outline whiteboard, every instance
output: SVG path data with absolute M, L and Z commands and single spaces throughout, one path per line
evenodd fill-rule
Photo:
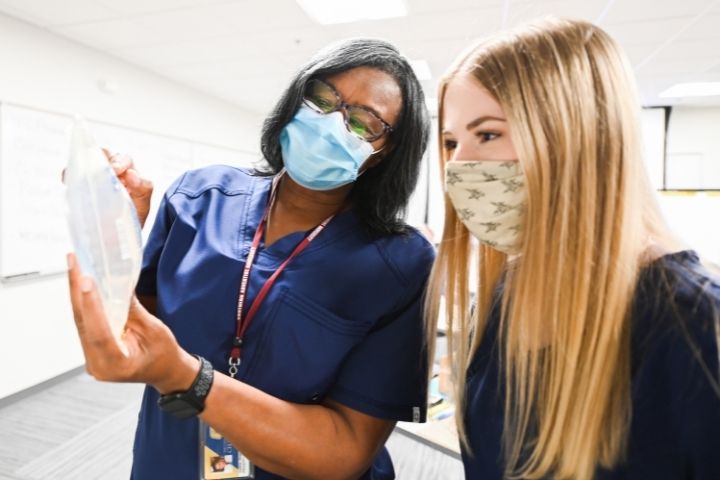
M 0 105 L 0 276 L 7 278 L 32 274 L 63 271 L 65 263 L 64 253 L 70 251 L 64 197 L 64 188 L 61 182 L 61 174 L 69 148 L 68 132 L 71 121 L 69 117 L 53 114 L 38 115 L 35 111 Z
M 61 182 L 61 172 L 66 163 L 70 147 L 69 131 L 72 124 L 72 116 L 7 104 L 0 104 L 0 281 L 65 271 L 65 254 L 71 250 L 66 217 L 65 189 Z M 161 197 L 171 183 L 187 170 L 213 164 L 226 164 L 243 167 L 252 167 L 260 158 L 259 154 L 204 144 L 96 121 L 87 121 L 88 126 L 98 143 L 111 151 L 130 155 L 141 174 L 154 182 L 154 191 L 150 214 L 144 232 L 149 232 Z

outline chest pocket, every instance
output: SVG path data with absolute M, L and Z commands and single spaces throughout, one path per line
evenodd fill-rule
M 354 347 L 363 340 L 370 328 L 370 322 L 351 321 L 340 317 L 314 302 L 284 287 L 269 314 L 255 354 L 247 360 L 252 363 L 248 368 L 244 381 L 274 396 L 297 403 L 313 403 L 321 399 L 334 382 L 343 361 Z

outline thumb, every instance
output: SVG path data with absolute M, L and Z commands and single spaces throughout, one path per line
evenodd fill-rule
M 112 333 L 98 290 L 94 281 L 91 276 L 81 275 L 79 279 L 79 288 L 81 292 L 80 305 L 83 324 L 83 333 L 87 342 L 98 348 L 105 349 L 115 344 L 115 339 Z
M 170 345 L 168 342 L 175 344 L 176 342 L 173 334 L 165 323 L 146 309 L 141 303 L 134 294 L 130 303 L 130 308 L 126 327 L 126 331 L 132 331 L 137 341 L 145 347 L 142 348 L 159 348 L 161 349 Z
M 151 315 L 143 305 L 141 304 L 136 295 L 133 294 L 130 304 L 129 313 L 129 322 L 131 319 L 140 323 L 147 323 L 147 317 Z
M 158 328 L 165 328 L 164 323 L 147 310 L 143 304 L 138 299 L 136 295 L 133 295 L 131 299 L 127 324 L 127 328 L 138 332 L 151 332 Z

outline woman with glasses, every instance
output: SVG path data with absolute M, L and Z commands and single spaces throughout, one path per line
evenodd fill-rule
M 631 68 L 619 46 L 601 29 L 584 21 L 548 19 L 479 42 L 458 58 L 440 85 L 439 129 L 447 195 L 445 228 L 429 287 L 428 338 L 432 343 L 441 296 L 445 298 L 459 405 L 457 423 L 461 435 L 466 479 L 572 479 L 577 480 L 720 479 L 720 370 L 718 348 L 720 330 L 720 279 L 703 266 L 696 253 L 682 246 L 666 226 L 645 171 L 639 125 L 640 110 Z M 477 294 L 473 302 L 469 292 L 473 284 Z
M 394 478 L 392 464 L 383 445 L 397 421 L 425 421 L 427 367 L 423 345 L 422 297 L 435 250 L 401 218 L 415 186 L 428 135 L 428 117 L 421 88 L 408 63 L 391 44 L 373 40 L 352 40 L 322 51 L 297 74 L 264 125 L 261 149 L 269 166 L 265 173 L 218 166 L 187 172 L 165 193 L 145 249 L 143 269 L 121 344 L 107 333 L 95 286 L 80 274 L 71 255 L 70 283 L 75 315 L 90 374 L 99 379 L 147 383 L 135 438 L 132 478 L 137 480 L 167 478 Z M 131 194 L 144 199 L 134 172 L 135 182 L 125 182 Z M 130 170 L 127 164 L 115 166 L 122 180 Z M 225 459 L 222 473 L 216 472 L 218 456 Z M 138 201 L 138 211 L 147 212 L 146 202 Z

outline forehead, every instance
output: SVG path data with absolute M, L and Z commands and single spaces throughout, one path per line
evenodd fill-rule
M 468 123 L 481 116 L 490 116 L 504 118 L 504 113 L 499 103 L 475 78 L 467 76 L 460 76 L 452 79 L 448 82 L 442 99 L 443 105 L 443 125 L 445 129 L 450 130 L 462 128 Z
M 366 67 L 358 67 L 324 78 L 332 84 L 346 103 L 369 107 L 379 114 L 381 118 L 392 125 L 396 124 L 402 105 L 402 94 L 398 83 L 390 74 L 374 68 Z

